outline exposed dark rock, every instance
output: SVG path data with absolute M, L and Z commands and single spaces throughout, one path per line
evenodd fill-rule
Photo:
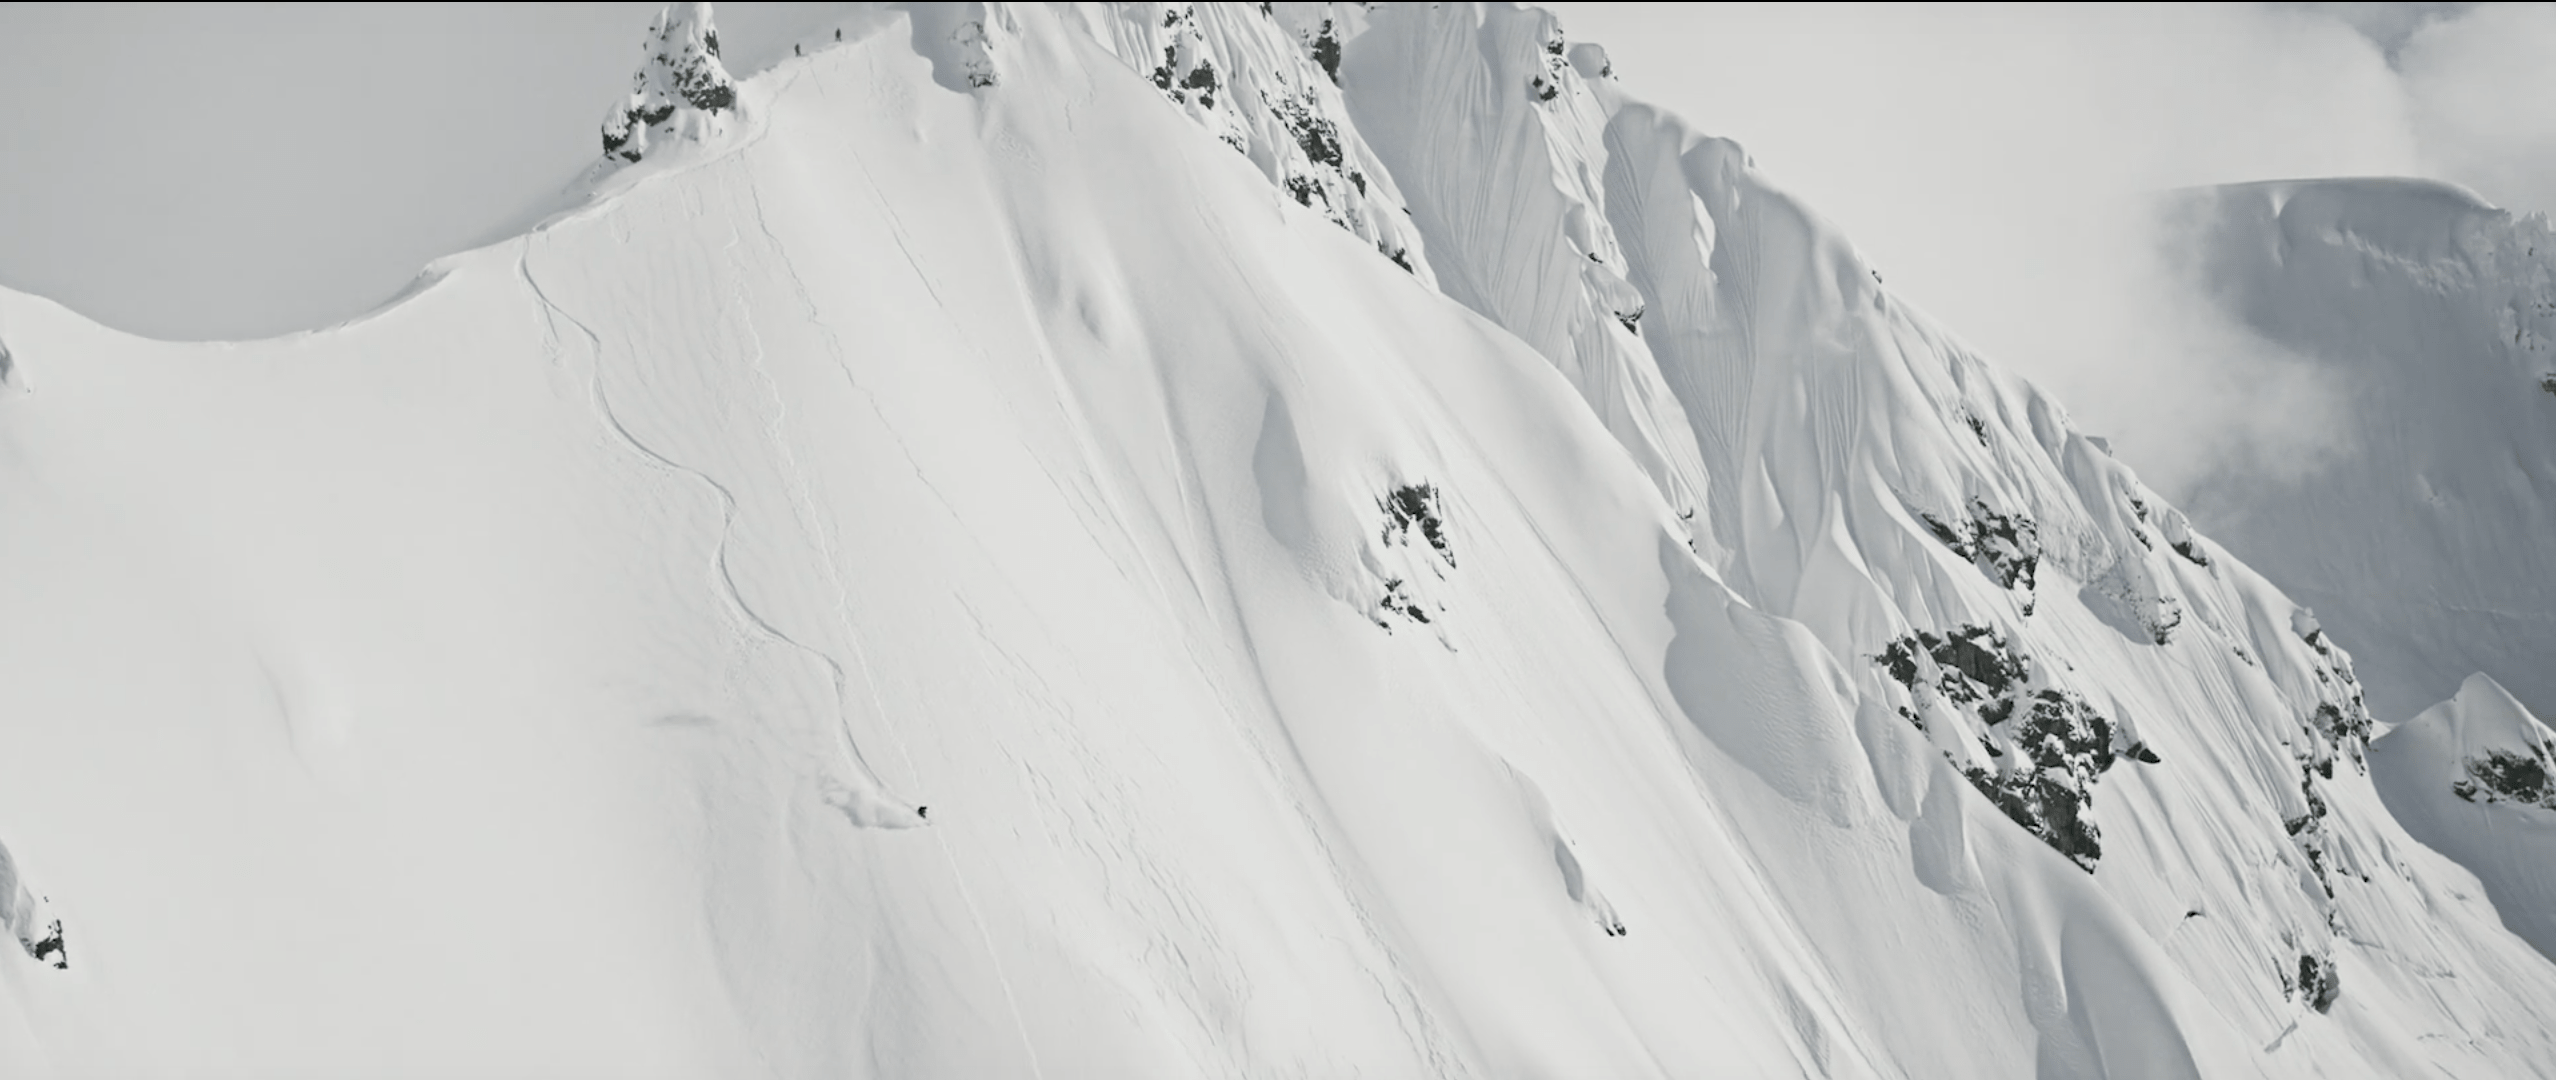
M 1338 169 L 1344 165 L 1345 157 L 1335 122 L 1319 112 L 1319 103 L 1309 90 L 1301 95 L 1291 95 L 1274 100 L 1270 103 L 1310 162 Z
M 1982 573 L 2006 588 L 2031 592 L 2042 551 L 2035 522 L 2023 514 L 2008 515 L 1991 509 L 1982 499 L 1970 499 L 1968 520 L 1957 525 L 1948 524 L 1931 514 L 1919 513 L 1920 518 L 1938 540 L 1980 569 Z
M 1396 578 L 1386 581 L 1386 595 L 1378 602 L 1383 611 L 1398 615 L 1420 624 L 1428 624 L 1431 620 L 1423 606 L 1406 593 L 1404 579 Z M 1378 625 L 1390 628 L 1390 624 L 1378 618 Z
M 662 10 L 649 32 L 648 55 L 634 75 L 630 95 L 608 117 L 600 133 L 604 154 L 632 163 L 643 159 L 648 150 L 652 130 L 674 119 L 680 107 L 714 115 L 736 107 L 735 83 L 720 63 L 718 39 L 704 4 L 677 4 Z
M 44 898 L 35 893 L 20 876 L 14 859 L 4 845 L 0 847 L 0 926 L 6 927 L 30 957 L 58 969 L 68 969 L 67 946 L 62 922 L 48 913 Z
M 1446 608 L 1423 593 L 1431 579 L 1442 580 L 1457 562 L 1444 520 L 1441 494 L 1434 484 L 1424 482 L 1399 486 L 1376 502 L 1384 520 L 1378 535 L 1380 563 L 1400 567 L 1403 576 L 1388 577 L 1383 583 L 1384 593 L 1369 614 L 1378 625 L 1390 630 L 1389 614 L 1423 626 L 1433 623 Z
M 2151 764 L 2159 761 L 2141 742 L 2116 751 L 2116 727 L 2078 693 L 2045 683 L 2029 658 L 1989 627 L 1970 625 L 1941 635 L 1921 630 L 1888 643 L 1873 660 L 1923 704 L 1927 695 L 1976 717 L 1982 727 L 1974 736 L 1988 764 L 1966 763 L 1948 750 L 1944 752 L 1974 787 L 2021 826 L 2091 873 L 2102 854 L 2099 829 L 2086 817 L 2095 783 L 2122 755 Z M 1922 712 L 1902 706 L 1898 711 L 1922 732 L 1929 729 Z
M 2327 1013 L 2340 996 L 2339 972 L 2330 958 L 2303 953 L 2298 958 L 2295 980 L 2286 971 L 2282 978 L 2285 996 L 2296 996 L 2320 1013 Z
M 1407 544 L 1411 529 L 1417 527 L 1425 541 L 1450 568 L 1456 567 L 1456 559 L 1444 527 L 1440 494 L 1433 484 L 1424 482 L 1396 488 L 1388 498 L 1379 500 L 1379 507 L 1387 516 L 1384 532 L 1385 542 Z
M 1319 32 L 1311 45 L 1311 55 L 1334 85 L 1338 85 L 1338 69 L 1341 58 L 1341 46 L 1332 21 L 1326 18 L 1321 24 Z
M 1532 97 L 1539 102 L 1549 102 L 1559 97 L 1566 84 L 1565 77 L 1574 74 L 1565 55 L 1567 43 L 1558 24 L 1548 20 L 1542 45 L 1544 54 L 1542 71 L 1530 78 L 1528 87 Z
M 21 938 L 21 943 L 30 956 L 59 970 L 68 970 L 67 948 L 62 924 L 58 918 L 47 921 L 35 940 L 31 941 Z
M 2091 874 L 2101 857 L 2100 834 L 2094 824 L 2081 816 L 2090 802 L 2090 791 L 2063 779 L 2032 772 L 2014 772 L 2001 776 L 1976 766 L 1962 770 L 1971 783 L 2013 821 Z
M 2556 810 L 2556 777 L 2551 777 L 2551 769 L 2544 750 L 2533 754 L 2516 753 L 2505 749 L 2492 748 L 2482 758 L 2469 758 L 2463 763 L 2468 776 L 2453 782 L 2451 790 L 2464 800 L 2489 803 L 2507 801 Z

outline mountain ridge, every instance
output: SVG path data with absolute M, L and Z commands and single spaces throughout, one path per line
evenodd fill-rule
M 931 1074 L 1790 1070 L 1823 1075 L 2225 1075 L 2531 1067 L 2552 1044 L 2525 1004 L 2556 977 L 2479 903 L 2434 898 L 2447 863 L 2405 840 L 2356 766 L 2366 726 L 2343 655 L 2276 590 L 2186 524 L 2042 396 L 1896 304 L 1839 236 L 1713 141 L 1591 79 L 1549 17 L 1511 7 L 1194 13 L 1171 58 L 1231 82 L 1236 41 L 1313 72 L 1327 17 L 1340 53 L 1340 132 L 1510 133 L 1557 184 L 1482 195 L 1503 173 L 1385 140 L 1364 172 L 1414 201 L 1411 269 L 1203 119 L 1082 10 L 989 6 L 878 22 L 738 86 L 758 135 L 648 159 L 534 234 L 454 258 L 436 286 L 341 331 L 208 350 L 125 339 L 9 293 L 0 332 L 35 391 L 0 402 L 11 499 L 73 508 L 0 533 L 18 564 L 65 566 L 64 582 L 7 597 L 13 713 L 85 719 L 22 727 L 23 760 L 0 787 L 0 833 L 79 942 L 70 984 L 10 966 L 7 1060 L 72 1072 L 143 1060 L 568 1064 L 606 1045 L 633 1071 Z M 341 938 L 410 985 L 366 1000 L 320 1000 Z M 272 782 L 252 801 L 226 773 L 128 757 L 137 726 Z M 214 827 L 263 840 L 235 871 L 187 857 Z M 177 914 L 151 903 L 170 864 L 218 884 Z M 157 1049 L 82 1036 L 141 1017 L 173 1034 Z M 212 996 L 248 952 L 295 976 Z M 175 825 L 126 812 L 176 793 L 215 809 Z M 582 1003 L 544 1028 L 503 1012 L 549 994 Z M 2099 858 L 2066 851 L 2072 798 L 2100 830 Z M 92 684 L 119 649 L 166 679 Z M 448 880 L 508 882 L 503 896 L 409 897 Z M 85 630 L 108 612 L 138 613 L 154 638 Z M 2433 971 L 2509 991 L 2443 1002 Z M 499 956 L 524 985 L 496 991 L 468 956 Z M 278 1023 L 295 1008 L 338 1023 L 338 1040 Z M 915 801 L 918 829 L 861 828 Z M 312 807 L 366 828 L 314 830 Z

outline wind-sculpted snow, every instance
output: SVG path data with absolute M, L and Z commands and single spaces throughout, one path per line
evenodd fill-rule
M 1364 22 L 1366 5 L 1342 3 L 1178 3 L 1098 4 L 1083 13 L 1089 33 L 1150 82 L 1185 116 L 1243 155 L 1286 195 L 1355 234 L 1391 261 L 1426 280 L 1430 275 L 1418 236 L 1407 221 L 1403 197 L 1343 108 L 1337 81 L 1341 40 Z
M 2169 936 L 2203 993 L 2279 1048 L 2284 1003 L 2331 1009 L 2350 943 L 2424 905 L 2413 882 L 2371 873 L 2401 843 L 2356 767 L 2373 726 L 2350 661 L 2297 607 L 2214 547 L 2039 391 L 1995 371 L 1888 294 L 1848 242 L 1756 171 L 1743 152 L 1634 100 L 1608 75 L 1601 50 L 1570 51 L 1546 15 L 1493 6 L 1441 5 L 1383 12 L 1347 49 L 1349 105 L 1405 186 L 1447 291 L 1534 343 L 1554 311 L 1585 310 L 1587 293 L 1561 279 L 1518 276 L 1552 231 L 1533 215 L 1476 211 L 1508 201 L 1519 171 L 1483 167 L 1485 132 L 1538 131 L 1546 144 L 1581 147 L 1578 204 L 1598 215 L 1639 298 L 1646 363 L 1701 454 L 1720 572 L 1752 604 L 1802 621 L 1835 657 L 1877 657 L 1972 633 L 2065 680 L 2012 701 L 1983 691 L 1976 703 L 2011 712 L 1885 729 L 1935 738 L 1986 797 L 2029 830 L 2088 867 L 2119 904 L 2159 910 L 2193 887 L 2252 899 L 2205 914 L 2223 927 L 2209 957 Z M 1865 715 L 1914 715 L 1946 695 L 1883 661 L 1852 669 Z M 1517 99 L 1496 90 L 1530 71 L 1537 41 L 1577 58 L 1578 85 Z M 2126 775 L 2113 769 L 2106 721 L 2129 731 L 2155 764 Z M 1868 720 L 1858 726 L 1884 791 L 1898 762 Z M 2195 804 L 2243 836 L 2184 832 Z M 1999 736 L 2010 725 L 2048 755 L 2017 753 Z M 2016 720 L 2026 703 L 2049 706 L 2046 725 Z M 1467 291 L 1481 280 L 1508 280 L 1505 290 Z M 1565 350 L 1541 349 L 1569 371 Z
M 2470 675 L 2454 698 L 2437 704 L 2372 745 L 2370 757 L 2381 793 L 2412 836 L 2455 859 L 2476 877 L 2511 931 L 2556 958 L 2556 783 L 2556 734 L 2488 675 Z
M 1456 6 L 1444 17 L 1398 4 L 1371 13 L 1378 26 L 1343 55 L 1348 110 L 1405 187 L 1439 285 L 1454 299 L 1500 323 L 1553 361 L 1682 516 L 1701 510 L 1708 477 L 1691 435 L 1640 334 L 1643 295 L 1625 280 L 1627 264 L 1607 215 L 1599 139 L 1604 117 L 1563 56 L 1565 45 L 1557 19 L 1538 8 Z M 1704 521 L 1688 529 L 1703 551 L 1715 544 Z
M 2542 214 L 2522 217 L 2486 205 L 2467 191 L 2427 181 L 2364 179 L 2254 184 L 2187 192 L 2168 209 L 2191 243 L 2193 272 L 2239 321 L 2293 357 L 2302 373 L 2339 403 L 2309 461 L 2221 476 L 2196 494 L 2196 511 L 2234 550 L 2315 607 L 2364 667 L 2372 707 L 2382 721 L 2399 722 L 2454 692 L 2470 672 L 2485 671 L 2542 716 L 2556 705 L 2556 543 L 2556 398 L 2539 390 L 2556 370 L 2556 233 Z
M 2544 1011 L 2556 974 L 2382 811 L 2352 752 L 2367 731 L 2345 658 L 2274 588 L 2188 529 L 2178 555 L 2160 502 L 2038 393 L 1993 371 L 1878 290 L 1851 250 L 1719 144 L 1589 82 L 1541 15 L 1455 6 L 1374 14 L 1201 8 L 1169 26 L 1178 89 L 1213 55 L 1219 109 L 1277 45 L 1349 96 L 1325 116 L 1378 190 L 1407 192 L 1437 281 L 1403 270 L 1218 135 L 1109 29 L 1164 10 L 992 6 L 866 13 L 735 89 L 735 132 L 598 177 L 594 198 L 528 236 L 450 259 L 402 303 L 333 330 L 235 346 L 141 342 L 33 298 L 0 292 L 0 332 L 28 391 L 0 398 L 0 561 L 47 572 L 0 575 L 0 824 L 80 934 L 77 968 L 0 967 L 0 1072 L 867 1076 L 2091 1076 L 2520 1074 L 2556 1057 Z M 1962 759 L 2048 824 L 2063 788 L 2102 847 L 2088 874 L 1946 758 L 1956 729 L 2034 767 Z M 1398 145 L 1425 132 L 1520 132 L 1523 169 Z M 1496 215 L 1429 202 L 1548 173 Z M 1542 112 L 1437 125 L 1440 86 L 1480 109 Z M 2147 591 L 2093 605 L 2086 586 L 2129 566 Z M 1873 659 L 1904 638 L 1928 650 L 1911 680 Z M 1945 706 L 1948 670 L 2009 684 Z M 2163 645 L 2141 617 L 2170 597 L 2184 620 Z M 1431 160 L 1462 175 L 1383 176 Z

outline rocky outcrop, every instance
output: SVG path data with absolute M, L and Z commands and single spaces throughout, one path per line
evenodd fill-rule
M 719 60 L 719 44 L 709 3 L 678 3 L 661 10 L 645 41 L 646 57 L 634 74 L 632 92 L 614 107 L 602 126 L 601 139 L 605 156 L 634 164 L 670 139 L 701 140 L 722 130 L 737 105 L 736 85 Z
M 1928 738 L 1969 782 L 2013 821 L 2091 873 L 2102 856 L 2099 830 L 2088 815 L 2096 782 L 2122 757 L 2153 764 L 2160 759 L 2141 742 L 2117 747 L 2117 727 L 2078 692 L 2055 684 L 2047 664 L 2037 663 L 2004 635 L 1982 625 L 1967 625 L 1943 634 L 1920 630 L 1890 642 L 1874 660 L 1911 698 L 1896 710 Z
M 51 914 L 46 899 L 34 892 L 20 874 L 13 858 L 4 845 L 0 847 L 0 927 L 5 927 L 31 958 L 57 969 L 68 969 L 68 955 L 62 921 Z
M 1338 83 L 1342 40 L 1351 27 L 1365 18 L 1363 5 L 1326 3 L 1258 4 L 1132 3 L 1113 6 L 1095 18 L 1094 34 L 1188 118 L 1249 159 L 1283 193 L 1374 246 L 1379 254 L 1427 281 L 1433 279 L 1400 192 L 1348 118 Z

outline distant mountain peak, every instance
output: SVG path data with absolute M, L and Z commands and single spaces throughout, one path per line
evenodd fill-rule
M 635 163 L 643 159 L 653 143 L 674 136 L 697 141 L 720 130 L 720 117 L 736 106 L 735 82 L 720 61 L 719 43 L 710 3 L 677 3 L 662 9 L 651 27 L 644 46 L 647 55 L 633 75 L 633 89 L 624 100 L 616 104 L 601 128 L 604 155 Z

